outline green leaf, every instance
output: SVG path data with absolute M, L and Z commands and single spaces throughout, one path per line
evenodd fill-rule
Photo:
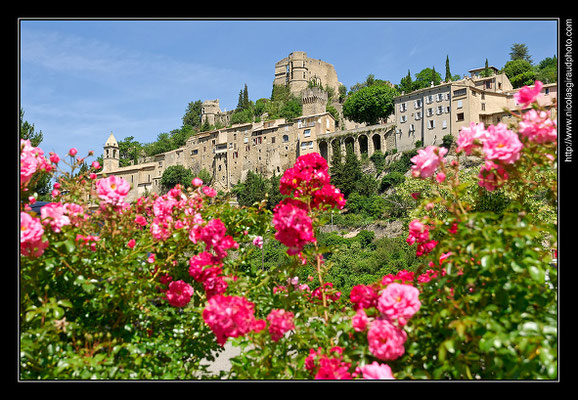
M 75 243 L 71 240 L 69 239 L 64 242 L 64 244 L 66 247 L 68 253 L 70 253 L 74 252 L 76 247 L 75 248 Z
M 534 265 L 529 267 L 529 272 L 532 279 L 540 283 L 546 282 L 545 281 L 545 275 L 544 271 L 540 268 Z

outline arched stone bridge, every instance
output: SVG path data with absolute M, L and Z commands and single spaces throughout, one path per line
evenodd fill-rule
M 378 150 L 385 154 L 388 151 L 396 148 L 395 128 L 395 124 L 379 124 L 343 131 L 338 131 L 327 134 L 319 135 L 317 138 L 319 153 L 331 164 L 335 147 L 339 146 L 342 155 L 345 156 L 349 144 L 351 144 L 354 152 L 359 159 L 364 152 L 370 157 Z

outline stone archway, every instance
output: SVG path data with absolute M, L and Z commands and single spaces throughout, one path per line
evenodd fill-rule
M 359 135 L 358 139 L 359 147 L 359 151 L 362 156 L 364 153 L 368 156 L 370 156 L 369 151 L 369 146 L 368 139 L 366 135 Z
M 372 140 L 374 152 L 377 151 L 381 151 L 382 153 L 384 152 L 382 148 L 382 140 L 381 135 L 377 133 L 372 136 Z
M 328 143 L 325 141 L 320 141 L 319 144 L 319 152 L 322 157 L 328 162 L 330 161 L 329 158 L 329 154 Z
M 355 140 L 353 137 L 349 136 L 350 137 L 345 138 L 344 142 L 345 148 L 345 153 L 346 155 L 349 150 L 348 149 L 351 145 L 351 148 L 354 154 L 355 154 L 356 151 Z

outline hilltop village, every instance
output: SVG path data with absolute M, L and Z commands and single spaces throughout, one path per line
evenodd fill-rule
M 347 148 L 352 149 L 358 157 L 365 153 L 370 156 L 377 152 L 406 151 L 416 148 L 416 142 L 424 146 L 441 144 L 445 135 L 456 137 L 463 126 L 481 122 L 487 125 L 506 121 L 510 118 L 505 109 L 515 109 L 514 90 L 507 76 L 494 67 L 490 76 L 480 73 L 486 68 L 474 68 L 460 80 L 445 82 L 394 97 L 394 112 L 385 120 L 373 125 L 358 123 L 341 118 L 337 121 L 333 114 L 327 111 L 328 95 L 321 87 L 337 91 L 340 84 L 334 66 L 324 61 L 311 58 L 305 52 L 295 51 L 276 63 L 273 85 L 287 85 L 292 93 L 302 100 L 302 115 L 289 120 L 284 118 L 266 119 L 257 122 L 230 124 L 231 111 L 221 111 L 218 99 L 203 101 L 201 122 L 225 127 L 195 134 L 189 138 L 183 147 L 146 158 L 137 164 L 121 167 L 118 142 L 112 132 L 104 145 L 102 174 L 121 176 L 131 184 L 131 191 L 126 201 L 131 201 L 147 193 L 161 191 L 160 179 L 168 166 L 181 165 L 197 173 L 203 169 L 212 172 L 214 189 L 229 192 L 233 186 L 244 180 L 250 170 L 266 177 L 281 173 L 292 165 L 300 155 L 318 151 L 330 163 L 335 148 L 339 147 L 344 155 Z M 544 85 L 542 101 L 551 104 L 557 96 L 557 83 Z M 341 104 L 334 104 L 335 108 L 341 113 Z

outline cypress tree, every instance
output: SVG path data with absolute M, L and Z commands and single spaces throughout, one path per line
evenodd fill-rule
M 244 86 L 242 102 L 243 109 L 247 109 L 249 106 L 249 101 L 247 84 L 244 85 Z
M 447 82 L 451 81 L 451 76 L 449 60 L 449 55 L 446 56 L 445 72 L 445 76 L 444 81 Z

